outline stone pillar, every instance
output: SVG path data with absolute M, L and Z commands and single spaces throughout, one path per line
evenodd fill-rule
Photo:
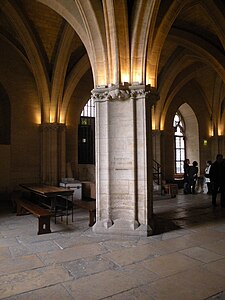
M 213 162 L 216 158 L 216 155 L 219 153 L 223 154 L 225 157 L 225 138 L 224 136 L 220 136 L 216 135 L 217 136 L 212 136 L 210 139 L 211 148 L 212 158 Z
M 153 158 L 156 162 L 160 164 L 161 162 L 161 131 L 159 130 L 153 130 L 152 133 L 153 153 Z
M 41 166 L 41 181 L 45 184 L 57 186 L 61 177 L 65 177 L 66 171 L 66 158 L 65 147 L 66 135 L 65 137 L 66 128 L 64 124 L 50 123 L 45 123 L 41 125 L 41 155 L 42 159 Z
M 218 153 L 222 153 L 224 156 L 225 158 L 225 136 L 218 136 Z
M 96 113 L 96 205 L 97 209 L 96 218 L 96 223 L 93 227 L 93 231 L 97 233 L 128 234 L 133 235 L 142 235 L 146 236 L 151 234 L 152 208 L 152 153 L 151 130 L 151 105 L 157 100 L 156 93 L 148 87 L 142 86 L 130 86 L 114 86 L 103 88 L 98 88 L 92 91 L 92 96 L 95 101 Z

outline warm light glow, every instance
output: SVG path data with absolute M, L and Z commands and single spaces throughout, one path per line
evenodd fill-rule
M 221 136 L 222 135 L 222 131 L 221 128 L 218 128 L 218 136 Z
M 140 72 L 134 72 L 133 75 L 133 82 L 136 82 L 141 83 L 142 81 Z
M 155 122 L 155 117 L 154 106 L 152 106 L 152 130 L 155 130 L 156 129 Z
M 50 112 L 50 123 L 54 123 L 55 119 L 54 121 L 54 117 Z
M 127 82 L 128 84 L 129 80 L 129 74 L 127 73 L 123 73 L 125 74 L 121 74 L 121 81 L 122 83 L 126 83 Z
M 148 79 L 147 77 L 146 81 L 146 85 L 148 85 L 152 86 L 152 82 L 149 77 Z
M 164 130 L 164 123 L 162 119 L 161 118 L 160 125 L 160 130 Z
M 63 119 L 62 115 L 60 115 L 60 119 L 59 122 L 60 124 L 64 124 L 64 117 Z
M 214 136 L 214 132 L 213 128 L 210 128 L 209 136 L 210 134 L 210 136 Z
M 41 114 L 38 112 L 36 112 L 34 116 L 34 122 L 37 124 L 41 124 Z

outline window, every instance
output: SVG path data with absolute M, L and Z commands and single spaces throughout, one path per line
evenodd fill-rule
M 94 164 L 95 162 L 95 109 L 94 102 L 91 98 L 84 107 L 81 114 L 80 119 L 80 124 L 78 128 L 78 163 L 81 164 Z
M 95 107 L 93 99 L 90 99 L 86 104 L 83 109 L 81 113 L 81 116 L 84 117 L 95 117 Z
M 186 154 L 185 147 L 185 128 L 183 119 L 180 113 L 178 111 L 175 115 L 173 122 L 174 132 L 174 139 L 175 159 L 175 173 L 177 174 L 181 174 L 184 172 L 183 163 L 185 159 Z

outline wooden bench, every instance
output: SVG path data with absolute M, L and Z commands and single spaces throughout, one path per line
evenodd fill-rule
M 43 208 L 33 203 L 32 202 L 22 198 L 18 198 L 14 201 L 16 201 L 17 209 L 17 216 L 23 215 L 24 213 L 24 209 L 29 212 L 33 214 L 34 216 L 38 218 L 38 235 L 42 234 L 51 233 L 50 226 L 50 216 L 51 216 L 50 212 Z
M 96 220 L 96 201 L 89 201 L 79 200 L 75 200 L 74 203 L 76 207 L 83 208 L 83 209 L 88 210 L 89 214 L 89 226 L 93 226 Z

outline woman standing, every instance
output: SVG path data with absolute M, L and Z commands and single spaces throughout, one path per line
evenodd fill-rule
M 205 182 L 207 185 L 207 190 L 208 188 L 207 194 L 211 195 L 212 191 L 210 179 L 209 174 L 212 163 L 211 159 L 210 161 L 209 159 L 206 163 L 205 174 Z

